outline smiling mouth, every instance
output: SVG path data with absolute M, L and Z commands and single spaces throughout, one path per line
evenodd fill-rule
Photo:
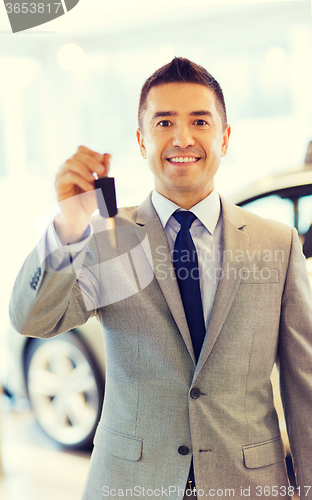
M 191 163 L 196 162 L 200 160 L 200 157 L 173 157 L 171 158 L 167 158 L 167 162 L 168 161 L 172 163 Z

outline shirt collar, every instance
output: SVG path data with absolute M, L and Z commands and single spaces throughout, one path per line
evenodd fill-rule
M 220 216 L 221 206 L 219 196 L 215 188 L 207 197 L 190 209 L 196 216 L 211 234 L 213 234 Z M 182 208 L 163 196 L 154 189 L 152 193 L 152 202 L 164 228 L 165 228 L 168 221 L 172 215 L 177 209 Z

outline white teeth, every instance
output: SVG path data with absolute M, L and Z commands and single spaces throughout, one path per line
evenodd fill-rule
M 179 162 L 183 163 L 188 162 L 193 162 L 198 160 L 198 158 L 192 157 L 175 157 L 168 160 L 171 162 Z

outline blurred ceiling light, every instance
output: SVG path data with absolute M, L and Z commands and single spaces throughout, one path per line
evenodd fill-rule
M 63 46 L 59 51 L 57 56 L 57 60 L 60 67 L 66 71 L 77 73 L 84 72 L 86 65 L 86 57 L 84 52 L 82 48 L 75 44 L 70 43 Z

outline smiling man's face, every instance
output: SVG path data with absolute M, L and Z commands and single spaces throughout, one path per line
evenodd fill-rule
M 161 194 L 184 208 L 189 209 L 210 194 L 214 186 L 214 177 L 218 169 L 221 157 L 226 155 L 230 133 L 230 126 L 223 129 L 221 118 L 217 110 L 213 91 L 203 85 L 191 83 L 171 83 L 152 87 L 147 97 L 147 107 L 143 117 L 143 130 L 138 129 L 137 136 L 142 156 L 147 160 L 154 177 L 156 190 Z

